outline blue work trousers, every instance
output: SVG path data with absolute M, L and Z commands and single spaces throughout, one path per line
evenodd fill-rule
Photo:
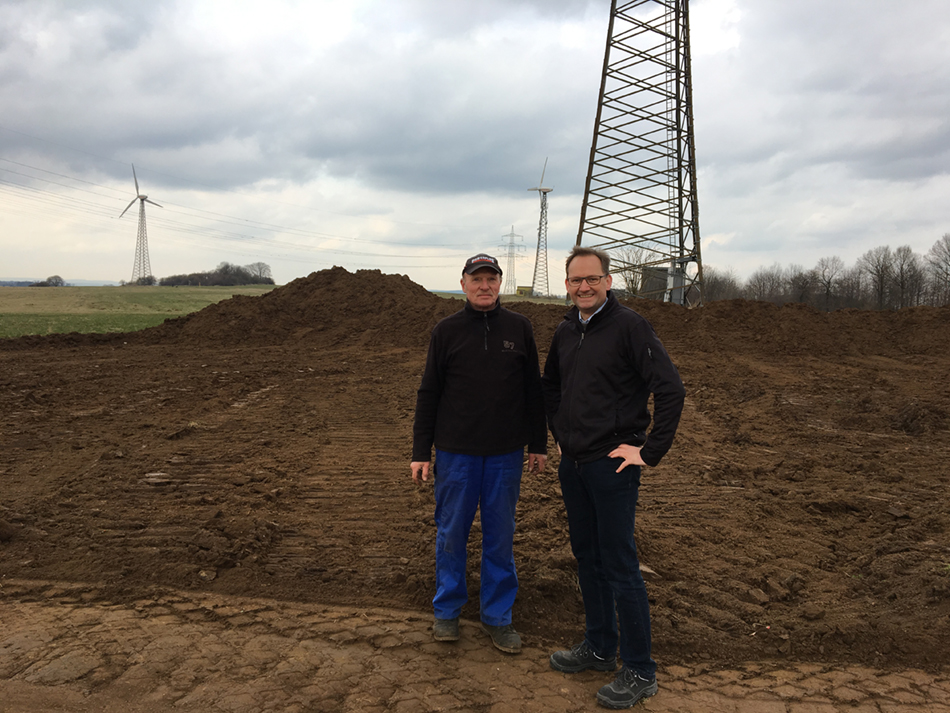
M 480 506 L 482 535 L 481 581 L 480 589 L 480 616 L 482 621 L 495 627 L 511 624 L 511 613 L 518 586 L 513 551 L 516 506 L 520 493 L 520 483 L 523 466 L 523 450 L 496 456 L 472 456 L 449 453 L 436 449 L 434 484 L 436 504 L 436 593 L 433 601 L 435 617 L 442 619 L 457 618 L 468 599 L 466 579 L 467 543 L 476 511 Z
M 605 457 L 590 463 L 578 463 L 565 457 L 560 461 L 559 478 L 568 518 L 572 551 L 577 561 L 579 582 L 585 607 L 587 644 L 599 655 L 611 659 L 619 649 L 620 658 L 627 667 L 649 680 L 655 676 L 656 665 L 651 656 L 651 632 L 648 596 L 640 570 L 634 535 L 636 510 L 640 480 L 640 466 L 629 466 L 616 473 L 623 459 Z

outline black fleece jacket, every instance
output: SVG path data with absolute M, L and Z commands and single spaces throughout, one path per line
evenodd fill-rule
M 462 310 L 440 321 L 432 331 L 426 365 L 417 399 L 413 432 L 413 461 L 430 461 L 432 445 L 441 450 L 459 454 L 485 456 L 509 453 L 527 445 L 530 453 L 546 453 L 546 429 L 537 350 L 530 321 L 525 317 L 502 308 L 499 301 L 491 311 L 483 312 L 473 309 L 467 301 Z
M 556 330 L 546 362 L 542 380 L 548 423 L 564 457 L 581 462 L 591 462 L 605 456 L 620 444 L 642 445 L 641 457 L 648 465 L 656 466 L 671 447 L 684 404 L 685 390 L 677 371 L 649 322 L 639 314 L 620 304 L 610 291 L 603 310 L 593 316 L 586 326 L 580 323 L 576 306 L 570 310 Z M 648 438 L 646 432 L 651 420 L 647 400 L 652 392 L 654 399 L 654 422 Z

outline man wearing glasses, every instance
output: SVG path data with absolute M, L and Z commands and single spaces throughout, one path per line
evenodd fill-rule
M 556 670 L 573 673 L 589 669 L 615 671 L 618 647 L 623 666 L 614 681 L 598 690 L 597 701 L 608 708 L 627 708 L 657 692 L 656 665 L 651 656 L 650 612 L 646 589 L 640 572 L 634 536 L 635 516 L 642 465 L 656 466 L 672 445 L 684 403 L 685 389 L 676 369 L 649 322 L 634 311 L 620 304 L 612 293 L 608 254 L 598 250 L 576 246 L 567 259 L 565 284 L 574 306 L 555 331 L 542 379 L 548 423 L 561 454 L 559 477 L 568 518 L 572 551 L 576 559 L 586 619 L 585 640 L 569 649 L 553 653 L 549 664 Z M 647 403 L 652 392 L 654 400 L 653 428 L 646 434 L 652 418 Z

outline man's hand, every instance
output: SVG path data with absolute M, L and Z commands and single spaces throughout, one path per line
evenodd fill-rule
M 547 458 L 546 454 L 536 454 L 528 453 L 528 472 L 543 472 L 545 467 Z
M 429 472 L 430 465 L 429 461 L 421 462 L 412 461 L 410 465 L 411 469 L 412 478 L 414 482 L 419 483 L 421 477 L 421 481 L 427 481 Z
M 633 465 L 643 466 L 647 465 L 642 459 L 640 455 L 641 447 L 625 444 L 622 444 L 607 455 L 612 458 L 622 458 L 625 460 L 616 471 L 620 473 L 626 466 Z

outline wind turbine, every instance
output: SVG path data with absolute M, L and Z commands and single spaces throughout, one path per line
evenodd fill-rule
M 120 215 L 120 219 L 137 200 L 140 202 L 138 228 L 135 258 L 131 283 L 136 284 L 140 279 L 152 276 L 149 259 L 146 224 L 145 210 L 144 206 L 146 202 L 159 207 L 160 205 L 149 199 L 147 195 L 141 194 L 133 164 L 132 169 L 136 195 Z
M 532 191 L 538 191 L 540 196 L 540 216 L 535 268 L 532 283 L 532 294 L 537 296 L 549 294 L 547 248 L 547 227 L 548 223 L 547 212 L 547 194 L 554 189 L 543 187 L 543 180 L 547 162 L 546 157 L 538 187 L 526 189 Z

